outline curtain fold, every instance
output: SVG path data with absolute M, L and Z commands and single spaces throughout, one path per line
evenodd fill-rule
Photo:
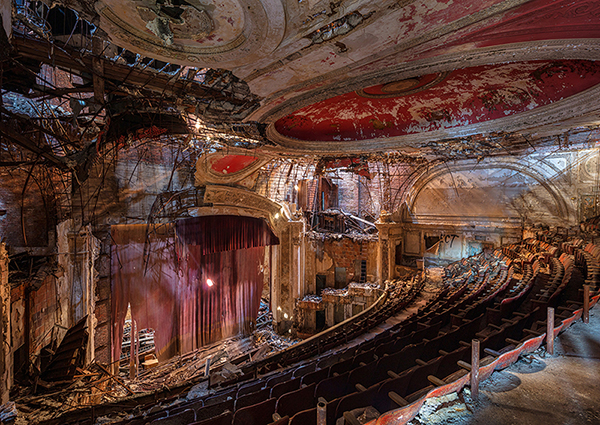
M 155 330 L 156 353 L 160 361 L 234 335 L 251 332 L 257 317 L 264 279 L 265 246 L 280 243 L 264 220 L 249 217 L 227 216 L 210 216 L 181 220 L 172 225 L 149 227 L 145 224 L 113 226 L 111 230 L 113 241 L 111 262 L 112 284 L 112 315 L 113 321 L 112 344 L 113 361 L 119 360 L 124 323 L 128 304 L 131 305 L 132 318 L 137 321 L 138 329 L 151 328 Z M 211 287 L 207 282 L 208 278 L 214 283 Z
M 151 328 L 156 331 L 154 336 L 157 358 L 165 359 L 177 354 L 177 341 L 178 325 L 176 317 L 178 288 L 178 272 L 175 259 L 172 226 L 162 226 L 158 232 L 144 224 L 111 226 L 111 234 L 113 241 L 111 258 L 112 280 L 111 284 L 113 324 L 112 340 L 113 362 L 120 357 L 124 323 L 128 305 L 130 305 L 132 318 L 137 321 L 138 329 Z M 148 231 L 151 243 L 145 260 L 143 255 Z
M 265 221 L 260 218 L 240 216 L 203 216 L 180 220 L 176 222 L 176 232 L 181 245 L 195 245 L 200 247 L 200 252 L 204 255 L 219 252 L 279 244 L 279 240 L 273 233 Z

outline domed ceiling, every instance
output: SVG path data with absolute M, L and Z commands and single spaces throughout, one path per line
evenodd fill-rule
M 134 51 L 169 62 L 194 65 L 199 64 L 204 67 L 234 67 L 260 58 L 274 50 L 281 40 L 285 29 L 285 13 L 281 0 L 220 0 L 215 2 L 203 0 L 137 0 L 133 1 L 111 0 L 100 0 L 94 5 L 101 18 L 101 27 L 122 45 Z
M 533 61 L 472 67 L 400 80 L 368 87 L 333 97 L 302 108 L 276 121 L 275 129 L 282 136 L 299 140 L 328 142 L 337 141 L 361 141 L 402 136 L 464 126 L 512 116 L 557 102 L 584 91 L 600 83 L 600 63 L 580 60 L 564 60 L 560 61 Z
M 452 139 L 461 144 L 462 138 L 478 135 L 484 138 L 493 133 L 527 134 L 533 145 L 548 134 L 552 137 L 568 132 L 574 126 L 599 126 L 600 104 L 588 100 L 600 96 L 600 2 L 593 0 L 383 0 L 376 2 L 364 0 L 91 0 L 70 0 L 118 46 L 163 61 L 197 69 L 180 68 L 175 77 L 211 86 L 211 95 L 186 110 L 209 122 L 240 122 L 261 127 L 260 154 L 355 154 L 366 151 L 398 150 L 418 156 L 429 142 Z M 226 70 L 240 83 L 234 86 L 223 83 L 221 70 Z M 246 105 L 234 114 L 231 99 Z M 207 67 L 214 71 L 215 78 L 203 80 Z

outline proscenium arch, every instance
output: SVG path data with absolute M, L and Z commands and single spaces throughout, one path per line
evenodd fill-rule
M 284 227 L 290 217 L 289 211 L 282 205 L 254 192 L 246 189 L 223 185 L 211 184 L 205 186 L 204 203 L 208 205 L 189 208 L 189 212 L 191 216 L 210 215 L 236 215 L 260 218 L 264 219 L 268 224 L 277 237 L 281 237 L 282 228 Z
M 426 171 L 416 178 L 412 184 L 406 199 L 409 214 L 412 214 L 417 200 L 422 191 L 431 181 L 440 176 L 454 172 L 471 171 L 478 170 L 505 169 L 515 171 L 531 178 L 538 182 L 550 195 L 554 201 L 557 208 L 558 218 L 568 223 L 572 218 L 567 203 L 561 193 L 559 188 L 545 176 L 541 167 L 531 163 L 521 164 L 495 158 L 481 163 L 472 160 L 462 161 L 457 164 L 450 164 L 444 163 L 437 165 Z

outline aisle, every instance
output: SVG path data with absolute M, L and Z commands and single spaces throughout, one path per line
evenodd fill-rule
M 470 398 L 470 392 L 467 387 L 458 395 L 454 394 L 443 398 L 428 401 L 417 417 L 409 424 L 416 425 L 448 425 L 510 425 L 559 425 L 600 424 L 600 308 L 596 306 L 590 312 L 590 324 L 579 321 L 558 337 L 555 342 L 555 355 L 548 356 L 544 348 L 524 357 L 505 370 L 493 373 L 491 377 L 480 385 L 479 401 L 473 402 Z

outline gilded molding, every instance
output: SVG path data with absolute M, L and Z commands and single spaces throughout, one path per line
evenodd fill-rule
M 375 71 L 364 75 L 359 67 L 339 75 L 326 78 L 318 77 L 302 84 L 271 95 L 261 103 L 266 106 L 252 113 L 247 119 L 273 123 L 279 119 L 305 106 L 342 94 L 379 84 L 436 73 L 441 73 L 463 68 L 511 62 L 538 60 L 578 59 L 583 60 L 600 60 L 600 46 L 596 39 L 574 39 L 570 40 L 559 40 L 537 41 L 484 48 L 467 52 L 463 51 L 400 64 Z M 286 97 L 283 102 L 278 102 L 271 109 L 266 110 L 276 98 Z M 315 89 L 309 88 L 324 80 L 328 82 Z

